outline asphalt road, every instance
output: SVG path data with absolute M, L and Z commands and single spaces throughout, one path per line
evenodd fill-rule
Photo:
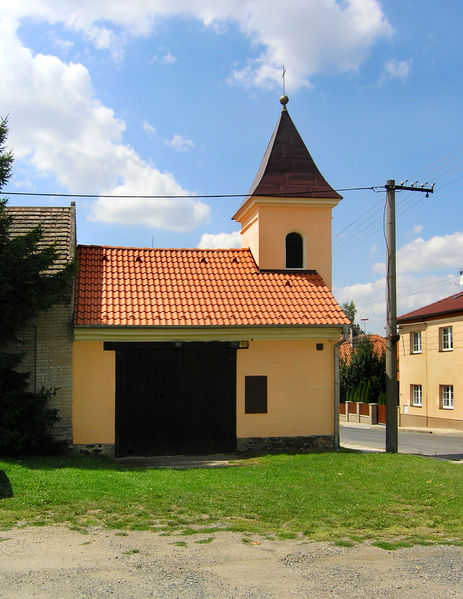
M 418 432 L 399 429 L 399 453 L 415 454 L 435 457 L 443 459 L 463 460 L 463 432 L 438 432 L 434 428 L 432 432 Z M 385 447 L 385 427 L 380 425 L 373 426 L 369 425 L 346 424 L 342 423 L 340 427 L 340 441 L 342 447 L 361 448 L 382 451 Z

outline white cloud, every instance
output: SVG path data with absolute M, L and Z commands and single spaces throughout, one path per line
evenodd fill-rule
M 149 121 L 144 120 L 142 126 L 143 129 L 146 134 L 150 137 L 151 137 L 155 136 L 156 132 L 156 128 L 148 122 Z
M 389 78 L 406 79 L 410 73 L 411 67 L 411 59 L 407 60 L 398 60 L 394 58 L 385 63 L 383 73 L 382 80 Z
M 169 50 L 161 47 L 157 49 L 163 53 L 160 55 L 154 55 L 151 60 L 153 62 L 159 62 L 163 64 L 169 65 L 173 64 L 177 62 L 177 58 L 173 55 L 171 54 Z
M 445 269 L 450 269 L 455 272 L 462 266 L 463 248 L 463 232 L 456 232 L 452 234 L 441 236 L 435 236 L 427 240 L 418 238 L 400 248 L 397 253 L 397 266 L 398 272 L 403 273 L 422 272 Z
M 65 55 L 69 53 L 69 51 L 73 48 L 74 44 L 75 43 L 70 40 L 65 40 L 56 36 L 52 35 L 52 41 L 54 46 Z
M 18 41 L 13 25 L 7 21 L 0 24 L 0 79 L 3 83 L 0 98 L 0 114 L 10 114 L 9 146 L 13 148 L 16 160 L 25 160 L 42 176 L 54 176 L 67 190 L 82 193 L 108 192 L 150 195 L 183 194 L 187 193 L 170 173 L 164 173 L 143 161 L 129 145 L 122 143 L 125 123 L 116 117 L 113 111 L 96 98 L 89 73 L 82 64 L 64 63 L 56 57 L 39 54 L 34 55 Z M 105 201 L 99 199 L 92 212 L 92 218 L 107 222 L 131 223 L 142 222 L 155 226 L 177 230 L 191 229 L 208 221 L 210 207 L 195 200 L 153 201 L 144 203 L 143 207 L 131 200 Z
M 417 238 L 398 249 L 396 262 L 397 266 L 397 272 L 404 275 L 408 273 L 419 272 L 427 272 L 445 269 L 451 269 L 456 272 L 462 264 L 463 248 L 463 232 L 456 232 L 452 234 L 441 236 L 435 236 L 427 240 L 422 239 L 421 237 Z M 378 262 L 373 265 L 372 270 L 374 273 L 381 274 L 385 273 L 385 262 Z
M 392 30 L 376 0 L 348 0 L 344 2 L 337 2 L 330 0 L 301 0 L 284 4 L 284 11 L 280 2 L 243 2 L 244 10 L 236 12 L 236 18 L 242 31 L 257 44 L 263 47 L 261 54 L 244 67 L 235 71 L 232 76 L 235 81 L 249 85 L 268 86 L 281 85 L 281 67 L 284 63 L 288 68 L 286 81 L 289 89 L 310 85 L 309 78 L 320 71 L 342 72 L 357 69 L 366 58 L 371 47 L 377 39 L 391 34 Z
M 423 225 L 415 225 L 413 228 L 413 233 L 416 234 L 420 234 L 423 230 Z
M 169 52 L 168 52 L 161 58 L 161 62 L 164 64 L 174 64 L 177 60 L 177 58 Z
M 190 139 L 184 137 L 179 134 L 174 134 L 170 140 L 166 139 L 163 140 L 166 145 L 178 151 L 184 151 L 184 152 L 192 150 L 195 146 L 194 142 Z
M 69 29 L 80 32 L 95 44 L 97 48 L 108 50 L 119 59 L 127 36 L 146 36 L 152 32 L 159 21 L 166 18 L 181 15 L 195 18 L 220 33 L 225 23 L 236 23 L 242 32 L 261 51 L 258 57 L 235 71 L 231 76 L 232 80 L 249 85 L 265 86 L 281 84 L 281 65 L 288 65 L 288 82 L 291 89 L 309 84 L 309 78 L 317 72 L 330 70 L 336 72 L 358 69 L 367 56 L 372 45 L 380 38 L 391 35 L 392 29 L 382 10 L 379 0 L 293 0 L 282 5 L 279 0 L 203 0 L 194 3 L 189 0 L 144 0 L 128 3 L 124 0 L 111 0 L 96 2 L 81 2 L 76 10 L 75 0 L 37 0 L 33 2 L 16 0 L 2 9 L 6 16 L 15 20 L 30 17 L 54 23 L 62 22 Z M 390 76 L 401 76 L 408 63 L 397 61 L 389 66 Z M 166 53 L 167 61 L 176 58 Z
M 418 238 L 398 249 L 397 254 L 397 309 L 399 315 L 423 306 L 455 293 L 459 269 L 462 265 L 463 247 L 463 231 L 447 235 L 433 237 L 428 240 Z M 376 263 L 371 270 L 381 278 L 365 283 L 357 283 L 335 290 L 336 297 L 341 302 L 353 300 L 358 308 L 358 318 L 369 317 L 369 331 L 381 333 L 384 327 L 385 317 L 385 263 Z
M 439 300 L 454 293 L 459 289 L 455 286 L 457 277 L 451 274 L 446 274 L 441 276 L 435 275 L 418 276 L 414 275 L 397 276 L 397 316 Z M 335 288 L 334 292 L 335 296 L 340 303 L 353 300 L 358 310 L 357 315 L 358 322 L 363 318 L 369 318 L 366 325 L 367 332 L 385 335 L 386 311 L 386 285 L 385 276 L 371 282 L 361 284 L 357 283 L 341 288 Z
M 219 248 L 223 249 L 232 248 L 241 248 L 241 236 L 239 230 L 231 233 L 226 233 L 212 234 L 204 233 L 201 237 L 200 241 L 197 247 L 201 249 L 215 249 Z

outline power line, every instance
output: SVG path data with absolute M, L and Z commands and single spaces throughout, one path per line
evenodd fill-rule
M 359 245 L 367 236 L 380 230 L 382 217 L 381 200 L 374 205 L 370 207 L 358 217 L 333 237 L 334 244 L 333 253 L 339 257 L 345 254 L 353 248 Z M 444 179 L 445 183 L 439 183 L 439 191 L 461 179 L 463 175 L 448 181 L 450 175 L 456 175 L 463 166 L 461 159 L 463 152 L 463 146 L 460 146 L 429 165 L 416 174 L 413 180 L 427 173 L 426 178 L 435 182 Z M 403 197 L 399 197 L 397 203 L 398 215 L 402 215 L 425 199 L 410 192 Z
M 188 194 L 142 195 L 126 194 L 122 195 L 114 194 L 88 194 L 54 193 L 22 192 L 0 191 L 0 195 L 22 196 L 33 197 L 54 197 L 92 199 L 102 198 L 123 199 L 210 199 L 255 197 L 285 197 L 302 198 L 307 197 L 307 194 L 318 193 L 326 193 L 326 189 L 316 189 L 312 188 L 305 191 L 276 194 L 233 193 L 219 194 Z M 375 190 L 381 187 L 370 186 L 366 187 L 341 188 L 332 191 L 338 192 L 342 192 L 368 190 Z

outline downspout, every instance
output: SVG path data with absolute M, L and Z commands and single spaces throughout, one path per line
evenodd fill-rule
M 343 325 L 343 336 L 334 346 L 334 450 L 338 452 L 340 447 L 339 428 L 339 390 L 340 386 L 339 381 L 339 353 L 338 349 L 340 345 L 346 341 L 349 333 L 350 325 Z

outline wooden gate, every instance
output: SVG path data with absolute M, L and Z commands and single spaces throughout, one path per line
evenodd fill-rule
M 116 456 L 137 455 L 199 454 L 234 451 L 236 445 L 236 349 L 228 343 L 118 343 L 116 350 Z

